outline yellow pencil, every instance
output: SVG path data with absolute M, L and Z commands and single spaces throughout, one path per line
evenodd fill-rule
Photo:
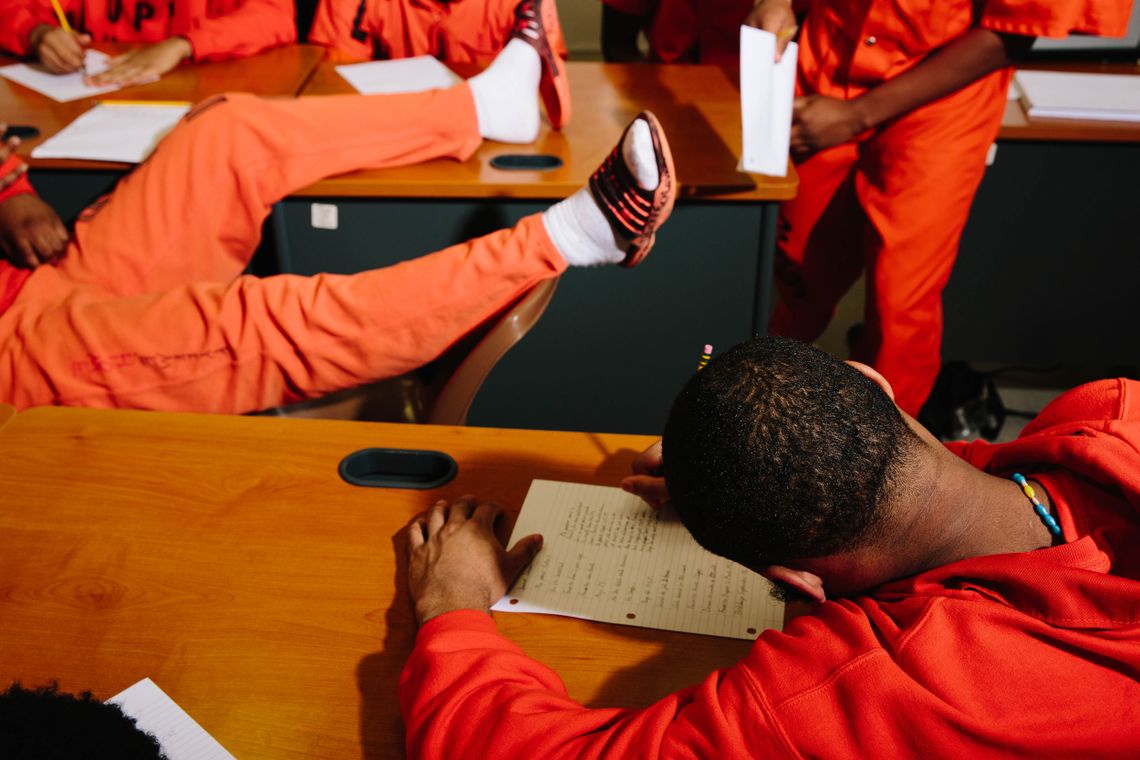
M 112 107 L 141 106 L 181 107 L 188 107 L 193 104 L 188 101 L 141 100 L 100 100 L 97 105 Z
M 793 26 L 785 28 L 778 33 L 777 37 L 778 41 L 790 40 L 794 37 L 798 30 L 798 26 L 794 25 Z
M 57 16 L 61 28 L 70 34 L 72 31 L 65 14 L 58 0 L 50 0 L 52 6 Z

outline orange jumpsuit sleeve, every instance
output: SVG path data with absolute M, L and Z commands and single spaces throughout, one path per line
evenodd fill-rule
M 355 59 L 368 60 L 372 57 L 372 44 L 371 35 L 363 26 L 369 16 L 367 4 L 367 0 L 320 0 L 315 13 L 309 36 L 309 42 L 337 51 Z M 354 36 L 359 21 L 361 25 L 361 32 Z
M 190 30 L 182 34 L 191 42 L 193 49 L 193 60 L 198 61 L 247 57 L 268 49 L 296 41 L 295 9 L 292 0 L 248 0 L 228 13 L 212 18 L 200 16 L 192 20 Z
M 35 192 L 26 173 L 18 178 L 14 183 L 0 190 L 0 204 L 12 197 L 21 194 L 34 194 Z M 0 164 L 0 177 L 4 177 L 24 164 L 23 160 L 15 155 L 10 155 L 7 160 Z
M 1123 36 L 1126 32 L 1132 4 L 1132 0 L 987 0 L 981 11 L 980 26 L 999 32 L 1029 36 L 1062 37 L 1072 33 L 1106 36 Z
M 37 0 L 0 0 L 0 47 L 4 52 L 23 57 L 29 56 L 31 52 L 28 43 L 31 32 L 40 24 L 58 25 L 50 3 Z
M 715 757 L 723 754 L 718 748 L 747 746 L 760 757 L 786 757 L 766 704 L 750 675 L 740 666 L 712 673 L 702 683 L 670 695 L 645 709 L 589 709 L 571 699 L 556 673 L 524 654 L 517 646 L 498 633 L 491 616 L 475 610 L 459 610 L 432 619 L 419 631 L 416 646 L 400 678 L 399 697 L 406 728 L 407 754 L 409 758 L 474 757 L 491 760 L 535 757 L 550 760 L 591 760 L 633 757 Z

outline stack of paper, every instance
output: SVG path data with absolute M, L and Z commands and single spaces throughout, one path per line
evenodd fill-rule
M 35 148 L 31 154 L 33 158 L 56 158 L 137 163 L 143 161 L 189 109 L 190 105 L 153 105 L 104 103 L 96 106 L 79 117 L 62 130 Z
M 789 151 L 798 47 L 795 42 L 789 43 L 779 62 L 775 61 L 777 41 L 775 34 L 746 26 L 741 26 L 740 83 L 743 143 L 740 167 L 745 171 L 782 177 L 786 175 Z
M 361 94 L 387 94 L 421 92 L 426 90 L 447 88 L 463 80 L 439 60 L 428 55 L 404 59 L 341 65 L 336 67 L 337 72 Z
M 1140 76 L 1046 71 L 1017 71 L 1014 82 L 1020 93 L 1024 107 L 1030 117 L 1140 122 Z
M 113 85 L 94 87 L 87 85 L 84 81 L 85 76 L 91 76 L 104 72 L 108 66 L 109 56 L 99 51 L 87 50 L 85 60 L 85 71 L 68 74 L 52 74 L 40 65 L 14 64 L 0 68 L 0 75 L 45 95 L 59 102 L 64 102 L 92 96 L 120 89 L 121 85 Z M 146 81 L 157 81 L 157 76 Z
M 507 595 L 492 607 L 495 611 L 555 614 L 627 625 L 754 640 L 762 629 L 782 626 L 784 605 L 769 596 L 770 582 L 745 567 L 704 550 L 671 512 L 656 513 L 638 498 L 616 488 L 540 480 L 533 481 L 511 537 L 511 545 L 523 536 L 538 532 L 544 536 L 543 548 Z

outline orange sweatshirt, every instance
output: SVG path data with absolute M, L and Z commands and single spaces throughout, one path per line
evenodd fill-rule
M 72 27 L 90 34 L 95 42 L 154 43 L 173 36 L 184 36 L 193 46 L 193 59 L 197 61 L 246 57 L 296 40 L 293 1 L 287 0 L 61 0 Z M 15 55 L 26 56 L 30 54 L 28 43 L 31 32 L 40 24 L 59 25 L 48 0 L 0 0 L 0 48 Z

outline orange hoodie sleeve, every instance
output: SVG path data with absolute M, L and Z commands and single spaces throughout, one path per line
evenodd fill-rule
M 200 15 L 192 20 L 190 29 L 183 34 L 193 45 L 193 60 L 198 61 L 247 57 L 268 49 L 296 41 L 295 9 L 292 0 L 247 0 L 239 6 L 227 13 L 211 18 Z
M 30 56 L 31 52 L 28 43 L 31 32 L 40 24 L 58 25 L 50 3 L 46 0 L 0 0 L 0 49 L 7 53 L 22 57 Z
M 998 32 L 1030 36 L 1063 37 L 1071 33 L 1107 36 L 1123 36 L 1126 32 L 1132 4 L 1132 0 L 987 0 L 983 5 L 980 22 L 981 26 Z

